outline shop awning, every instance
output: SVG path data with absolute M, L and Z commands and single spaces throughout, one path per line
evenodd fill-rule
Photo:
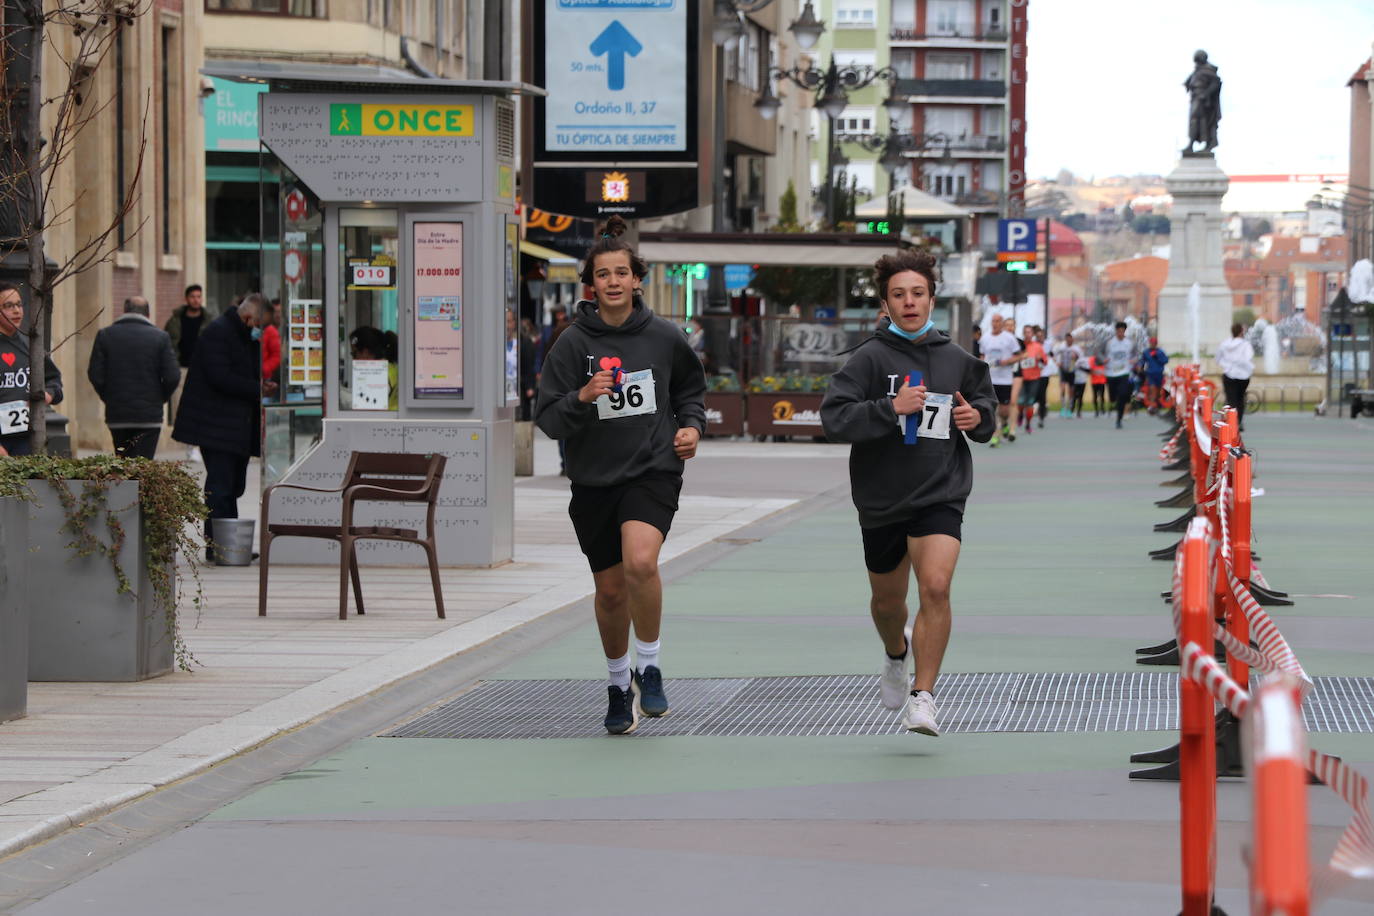
M 906 187 L 899 192 L 903 202 L 903 214 L 906 219 L 935 219 L 939 220 L 960 219 L 970 216 L 971 211 L 913 187 Z M 854 216 L 868 219 L 885 217 L 888 213 L 888 203 L 885 197 L 880 196 L 856 207 Z
M 529 241 L 521 240 L 519 245 L 520 253 L 552 263 L 576 263 L 576 259 L 557 251 L 541 246 Z
M 883 254 L 908 245 L 883 236 L 827 234 L 691 234 L 641 233 L 638 254 L 649 263 L 672 264 L 692 263 L 717 264 L 747 264 L 761 266 L 805 266 L 871 268 L 875 260 Z

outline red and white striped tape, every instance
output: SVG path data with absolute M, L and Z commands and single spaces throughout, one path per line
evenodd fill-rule
M 1176 457 L 1175 451 L 1184 428 L 1180 425 L 1179 427 L 1161 449 L 1159 455 L 1160 462 L 1168 462 Z
M 1264 672 L 1283 671 L 1299 679 L 1304 685 L 1304 690 L 1311 689 L 1312 683 L 1276 625 L 1240 579 L 1234 573 L 1230 545 L 1228 508 L 1231 489 L 1223 474 L 1221 491 L 1217 497 L 1220 527 L 1220 554 L 1231 595 L 1249 622 L 1251 638 L 1258 644 L 1260 659 L 1255 660 L 1248 646 L 1235 648 L 1239 658 L 1247 664 Z M 1230 652 L 1238 641 L 1222 637 Z

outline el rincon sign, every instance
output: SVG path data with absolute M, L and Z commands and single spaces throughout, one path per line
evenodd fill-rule
M 447 136 L 471 137 L 475 135 L 473 106 L 468 105 L 330 104 L 330 135 L 337 136 Z

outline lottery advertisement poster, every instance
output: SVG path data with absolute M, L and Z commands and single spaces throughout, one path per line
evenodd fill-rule
M 414 226 L 414 390 L 415 398 L 455 397 L 463 394 L 463 224 L 459 222 L 416 222 Z

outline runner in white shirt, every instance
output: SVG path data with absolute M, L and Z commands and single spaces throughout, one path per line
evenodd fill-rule
M 1132 395 L 1131 371 L 1140 357 L 1140 351 L 1135 342 L 1126 338 L 1125 333 L 1128 325 L 1124 322 L 1118 321 L 1115 325 L 1115 336 L 1107 342 L 1105 350 L 1108 393 L 1116 408 L 1116 428 L 1122 428 L 1122 421 L 1126 407 Z
M 1058 367 L 1060 384 L 1059 388 L 1061 402 L 1060 415 L 1064 417 L 1072 416 L 1074 411 L 1073 400 L 1075 371 L 1082 353 L 1075 344 L 1072 333 L 1066 333 L 1062 341 L 1054 348 L 1053 358 Z
M 1005 319 L 1000 315 L 993 315 L 991 323 L 991 334 L 984 336 L 980 342 L 983 359 L 989 364 L 991 380 L 998 404 L 997 413 L 1002 429 L 1002 434 L 1009 441 L 1014 441 L 1015 436 L 1010 429 L 1011 402 L 1016 356 L 1021 348 L 1015 336 L 1005 330 Z M 992 448 L 999 444 L 999 437 L 994 435 L 989 443 Z

